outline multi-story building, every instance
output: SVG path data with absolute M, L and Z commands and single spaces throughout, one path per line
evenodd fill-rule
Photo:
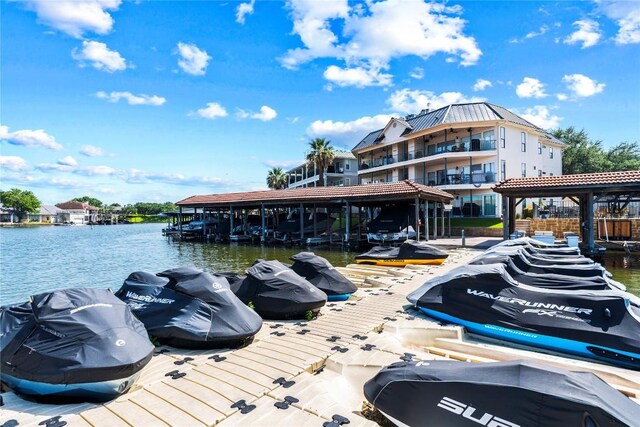
M 502 107 L 484 102 L 479 103 L 453 104 L 433 111 L 423 110 L 417 115 L 412 114 L 402 118 L 392 118 L 384 128 L 370 133 L 351 150 L 358 159 L 358 180 L 361 184 L 396 181 L 407 179 L 426 185 L 435 186 L 457 196 L 453 203 L 453 215 L 474 216 L 500 216 L 501 196 L 490 189 L 498 181 L 512 177 L 561 175 L 563 143 L 542 129 Z
M 77 225 L 90 223 L 98 221 L 98 216 L 99 208 L 92 206 L 87 203 L 74 200 L 71 200 L 66 202 L 57 204 L 55 206 L 64 212 L 58 214 L 61 220 L 60 222 L 67 222 L 77 224 Z
M 358 184 L 358 175 L 356 157 L 351 152 L 345 151 L 336 151 L 334 160 L 328 168 L 326 173 L 324 174 L 325 186 L 346 186 Z M 304 163 L 286 172 L 288 179 L 287 188 L 308 187 L 313 187 L 317 186 L 320 178 L 315 166 Z

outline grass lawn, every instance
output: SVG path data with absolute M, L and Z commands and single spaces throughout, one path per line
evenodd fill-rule
M 470 227 L 493 228 L 502 228 L 502 223 L 499 218 L 451 218 L 451 227 L 459 227 L 457 228 L 466 227 Z

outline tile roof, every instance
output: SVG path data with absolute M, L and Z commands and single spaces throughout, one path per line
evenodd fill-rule
M 490 121 L 505 121 L 532 128 L 546 135 L 544 130 L 538 127 L 503 107 L 484 102 L 479 103 L 452 104 L 445 107 L 408 118 L 406 122 L 410 128 L 403 133 L 403 136 L 409 134 L 428 129 L 443 124 L 461 124 Z M 377 138 L 384 128 L 370 133 L 354 147 L 352 151 L 354 151 L 374 145 L 378 142 Z M 562 142 L 552 137 L 547 139 L 557 142 Z
M 191 206 L 214 205 L 228 206 L 233 204 L 254 205 L 262 203 L 313 202 L 333 202 L 346 200 L 363 201 L 370 199 L 378 199 L 386 197 L 411 199 L 417 196 L 439 201 L 450 201 L 454 196 L 436 188 L 418 184 L 408 180 L 398 182 L 345 186 L 340 186 L 297 188 L 281 190 L 269 190 L 235 193 L 229 193 L 206 195 L 194 195 L 176 203 L 180 206 Z
M 503 192 L 500 190 L 517 190 L 553 188 L 559 187 L 569 189 L 572 187 L 587 187 L 591 186 L 596 187 L 609 187 L 618 185 L 629 186 L 636 185 L 640 191 L 640 171 L 622 171 L 618 172 L 613 172 L 582 174 L 551 176 L 520 178 L 511 178 L 500 182 L 493 187 L 494 191 L 499 192 Z
M 54 205 L 57 207 L 64 210 L 93 210 L 97 211 L 100 208 L 89 205 L 88 203 L 80 202 L 76 200 L 72 200 L 65 202 Z
M 57 207 L 58 206 L 48 205 L 41 205 L 39 213 L 41 215 L 55 215 L 63 211 L 63 210 Z

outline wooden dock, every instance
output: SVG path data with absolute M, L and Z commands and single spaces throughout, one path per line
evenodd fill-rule
M 574 370 L 590 370 L 640 404 L 640 372 L 518 348 L 467 336 L 457 326 L 442 326 L 410 308 L 405 296 L 427 279 L 470 260 L 476 252 L 462 250 L 453 253 L 443 266 L 411 266 L 404 269 L 357 265 L 350 265 L 338 269 L 361 288 L 349 301 L 326 304 L 317 320 L 309 321 L 266 321 L 252 344 L 238 350 L 183 350 L 160 346 L 132 390 L 114 401 L 103 404 L 46 405 L 30 402 L 10 392 L 3 393 L 0 409 L 0 426 L 61 426 L 63 421 L 69 426 L 320 426 L 331 421 L 336 415 L 348 418 L 351 426 L 376 426 L 360 414 L 364 400 L 362 385 L 384 366 L 407 357 L 421 360 L 450 359 L 476 363 L 515 359 L 531 359 Z

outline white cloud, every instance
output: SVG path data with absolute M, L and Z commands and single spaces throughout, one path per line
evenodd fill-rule
M 276 118 L 277 114 L 276 110 L 275 110 L 270 107 L 266 105 L 264 105 L 260 108 L 260 112 L 252 114 L 251 117 L 252 118 L 264 121 L 268 121 L 272 120 Z
M 199 109 L 194 113 L 190 113 L 190 115 L 197 115 L 204 118 L 209 119 L 214 119 L 222 117 L 226 117 L 228 114 L 225 108 L 218 103 L 211 102 L 206 104 L 208 105 L 204 108 Z
M 556 93 L 556 98 L 560 101 L 564 101 L 568 99 L 568 96 L 566 94 L 562 93 L 558 93 L 557 95 Z
M 128 183 L 133 184 L 146 184 L 155 182 L 158 183 L 170 184 L 186 186 L 200 186 L 204 185 L 209 186 L 219 186 L 223 185 L 228 186 L 228 182 L 221 178 L 203 176 L 187 177 L 178 173 L 157 173 L 149 172 L 137 169 L 130 169 L 121 173 L 122 178 Z
M 304 163 L 304 160 L 283 161 L 277 160 L 272 160 L 268 159 L 270 160 L 264 160 L 262 163 L 266 166 L 267 166 L 271 168 L 275 167 L 279 167 L 284 169 L 286 170 L 300 165 Z
M 560 122 L 564 118 L 552 114 L 546 106 L 537 105 L 531 108 L 527 108 L 523 114 L 520 114 L 523 118 L 537 126 L 543 129 L 553 129 L 558 128 Z
M 92 32 L 103 35 L 108 33 L 112 30 L 113 24 L 113 19 L 109 13 L 111 11 L 116 11 L 121 4 L 121 0 L 26 0 L 25 3 L 28 9 L 35 11 L 40 22 L 59 30 L 75 38 L 81 38 L 85 32 Z
M 305 132 L 310 138 L 321 137 L 330 139 L 335 144 L 343 144 L 352 147 L 356 145 L 364 136 L 370 132 L 385 127 L 391 118 L 391 115 L 382 114 L 371 117 L 369 116 L 362 117 L 352 121 L 347 122 L 328 120 L 317 120 L 311 123 Z
M 236 11 L 236 22 L 243 25 L 245 24 L 245 19 L 246 15 L 251 15 L 254 11 L 255 0 L 251 0 L 250 2 L 246 3 L 241 3 L 237 6 Z
M 525 35 L 525 38 L 528 39 L 534 38 L 543 35 L 547 32 L 548 32 L 549 28 L 547 25 L 542 25 L 537 32 L 535 31 L 530 32 Z
M 45 163 L 41 163 L 35 166 L 37 167 L 35 168 L 43 172 L 56 171 L 67 172 L 71 172 L 75 169 L 74 166 L 69 165 L 57 164 Z
M 60 165 L 73 166 L 77 166 L 78 164 L 77 160 L 71 156 L 66 156 L 60 159 L 59 159 L 57 163 Z
M 606 84 L 598 82 L 582 74 L 573 74 L 563 76 L 563 82 L 565 82 L 568 90 L 572 92 L 575 97 L 588 97 L 600 93 L 604 90 Z
M 91 145 L 83 145 L 80 150 L 80 153 L 86 156 L 91 157 L 102 157 L 111 156 L 111 155 L 101 148 Z
M 114 175 L 117 171 L 113 168 L 108 166 L 100 165 L 98 166 L 86 166 L 75 168 L 72 172 L 81 175 L 89 176 L 102 175 L 100 176 L 109 175 Z
M 420 67 L 416 67 L 409 73 L 410 77 L 411 77 L 415 79 L 423 79 L 424 77 L 424 69 Z
M 491 81 L 484 79 L 477 79 L 477 80 L 473 87 L 473 91 L 484 91 L 487 87 L 491 87 L 493 86 L 491 82 Z
M 77 60 L 81 67 L 85 67 L 87 62 L 97 70 L 104 71 L 111 73 L 125 70 L 127 66 L 126 60 L 121 56 L 119 52 L 109 49 L 105 43 L 84 40 L 82 43 L 82 49 L 74 48 L 71 55 L 73 59 Z
M 155 95 L 151 95 L 151 96 L 144 94 L 135 95 L 130 92 L 126 91 L 122 92 L 113 92 L 107 93 L 103 91 L 96 92 L 96 97 L 107 100 L 110 102 L 117 102 L 121 99 L 125 99 L 130 105 L 141 105 L 162 106 L 166 102 L 166 98 Z
M 640 43 L 640 2 L 634 1 L 596 0 L 601 11 L 609 18 L 615 21 L 619 28 L 615 38 L 616 44 L 631 44 Z
M 205 74 L 208 63 L 212 58 L 208 55 L 206 51 L 198 48 L 195 44 L 191 44 L 179 42 L 177 46 L 178 53 L 181 57 L 178 61 L 179 66 L 185 73 L 198 76 Z
M 472 97 L 468 98 L 459 92 L 444 92 L 438 95 L 430 91 L 412 90 L 406 88 L 393 92 L 386 101 L 392 110 L 401 113 L 417 113 L 423 109 L 429 108 L 432 110 L 437 109 L 450 104 L 476 102 L 483 102 L 486 98 L 476 97 Z
M 529 77 L 524 77 L 523 82 L 516 86 L 516 93 L 518 97 L 523 98 L 542 98 L 547 96 L 544 90 L 544 84 L 537 79 Z
M 304 47 L 289 50 L 281 61 L 286 68 L 295 69 L 301 65 L 317 58 L 334 58 L 345 62 L 343 67 L 333 65 L 326 69 L 325 78 L 340 86 L 354 86 L 359 87 L 389 85 L 392 74 L 383 74 L 380 70 L 388 70 L 391 59 L 412 55 L 426 59 L 437 53 L 448 54 L 447 61 L 459 60 L 462 66 L 474 65 L 482 54 L 474 38 L 463 34 L 465 21 L 458 16 L 461 10 L 458 6 L 450 7 L 440 4 L 418 1 L 388 0 L 376 2 L 358 2 L 350 9 L 347 0 L 335 1 L 292 0 L 286 4 L 291 8 L 294 25 L 293 32 L 299 35 Z M 340 39 L 335 33 L 338 29 L 342 31 Z
M 582 20 L 576 21 L 572 24 L 578 29 L 562 41 L 566 44 L 571 44 L 582 43 L 582 49 L 596 45 L 599 41 L 602 35 L 598 23 L 589 19 Z
M 29 147 L 41 147 L 56 151 L 62 150 L 62 145 L 56 142 L 54 137 L 48 134 L 43 129 L 35 130 L 21 130 L 13 132 L 9 132 L 9 127 L 2 125 L 0 128 L 0 141 L 5 141 L 13 145 Z
M 0 155 L 0 168 L 9 170 L 14 171 L 20 171 L 29 169 L 29 168 L 26 162 L 23 158 L 16 156 L 4 156 Z

